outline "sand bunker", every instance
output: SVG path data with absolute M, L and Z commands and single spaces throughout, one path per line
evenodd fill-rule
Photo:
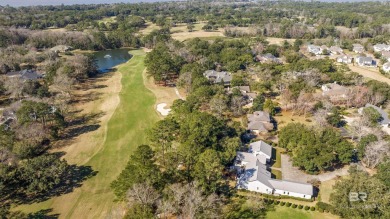
M 163 116 L 167 116 L 171 110 L 172 109 L 166 109 L 164 108 L 168 105 L 165 103 L 161 103 L 157 105 L 157 111 Z

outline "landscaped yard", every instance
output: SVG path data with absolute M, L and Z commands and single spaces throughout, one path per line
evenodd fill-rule
M 110 184 L 119 174 L 124 168 L 131 154 L 138 145 L 148 143 L 146 138 L 145 131 L 147 129 L 159 119 L 153 108 L 155 101 L 155 96 L 144 86 L 142 74 L 145 68 L 143 61 L 145 57 L 145 53 L 139 50 L 129 52 L 134 55 L 131 60 L 118 68 L 118 74 L 122 72 L 122 89 L 119 95 L 120 102 L 109 122 L 104 135 L 91 137 L 91 141 L 103 142 L 101 148 L 84 163 L 76 163 L 79 165 L 91 166 L 93 170 L 97 171 L 97 175 L 85 181 L 80 188 L 75 189 L 73 192 L 50 199 L 44 202 L 21 206 L 15 209 L 27 212 L 33 212 L 45 209 L 53 209 L 53 213 L 59 213 L 61 218 L 117 218 L 123 212 L 114 201 L 115 197 L 110 188 Z
M 281 152 L 282 152 L 285 150 L 281 148 L 274 147 L 275 150 L 273 150 L 273 162 L 272 167 L 275 168 L 281 168 Z
M 309 211 L 302 209 L 295 209 L 290 207 L 280 206 L 275 206 L 275 210 L 273 211 L 269 211 L 267 214 L 266 218 L 269 219 L 335 219 L 340 217 L 327 213 L 321 213 L 317 211 Z

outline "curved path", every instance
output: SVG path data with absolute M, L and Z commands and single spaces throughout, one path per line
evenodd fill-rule
M 130 61 L 119 66 L 118 70 L 122 75 L 122 89 L 120 93 L 120 102 L 109 122 L 104 136 L 101 140 L 103 146 L 86 162 L 81 165 L 91 166 L 93 170 L 98 171 L 97 175 L 85 181 L 81 187 L 76 189 L 72 192 L 61 196 L 50 199 L 44 202 L 22 206 L 19 209 L 29 212 L 45 209 L 52 209 L 52 214 L 59 214 L 59 218 L 120 218 L 123 212 L 119 206 L 114 202 L 114 195 L 110 188 L 110 184 L 119 174 L 124 168 L 132 152 L 138 145 L 148 143 L 145 134 L 145 130 L 150 127 L 159 119 L 153 108 L 156 99 L 152 92 L 145 88 L 142 74 L 145 68 L 144 63 L 145 53 L 140 50 L 135 50 L 130 52 L 133 56 Z

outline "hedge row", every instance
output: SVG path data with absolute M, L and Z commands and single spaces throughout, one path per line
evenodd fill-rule
M 295 208 L 308 210 L 315 211 L 316 209 L 316 207 L 312 206 L 313 207 L 307 206 L 299 205 L 291 203 L 292 202 L 287 202 L 271 199 L 264 199 L 266 198 L 262 199 L 267 203 L 270 204 L 283 206 Z

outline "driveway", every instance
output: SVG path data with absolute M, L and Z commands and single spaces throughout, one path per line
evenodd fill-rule
M 346 166 L 341 169 L 336 170 L 331 172 L 327 172 L 322 174 L 316 175 L 309 175 L 295 167 L 292 166 L 292 161 L 290 161 L 290 157 L 288 155 L 282 154 L 281 157 L 281 162 L 282 178 L 283 180 L 287 180 L 299 182 L 306 183 L 314 179 L 316 179 L 322 182 L 330 180 L 338 176 L 341 176 L 348 175 L 348 172 L 349 166 Z

